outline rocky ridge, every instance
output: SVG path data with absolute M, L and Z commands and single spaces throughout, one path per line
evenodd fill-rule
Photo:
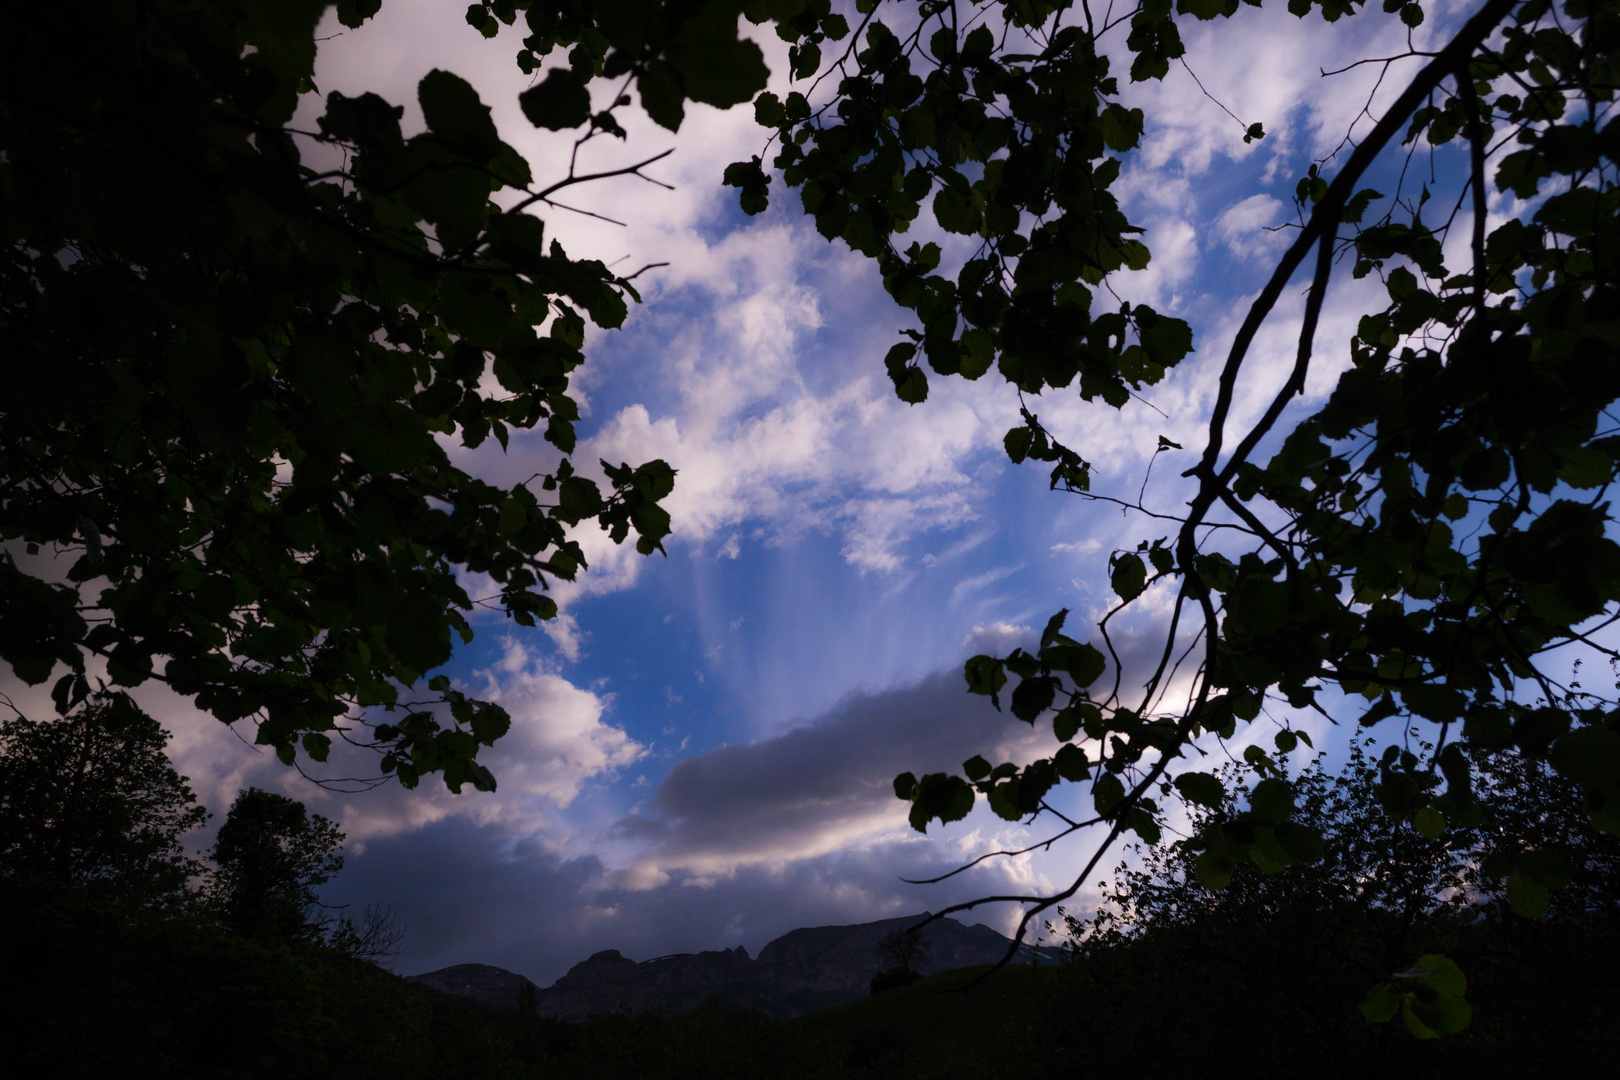
M 685 1011 L 711 999 L 758 1009 L 784 1019 L 867 996 L 870 981 L 882 966 L 877 945 L 886 934 L 914 926 L 926 913 L 861 924 L 796 929 L 770 942 L 752 959 L 744 948 L 663 956 L 637 963 L 614 950 L 601 951 L 575 965 L 550 987 L 535 989 L 536 1010 L 541 1017 L 575 1020 L 606 1012 Z M 928 957 L 916 967 L 925 976 L 1002 959 L 1011 940 L 983 925 L 966 926 L 948 917 L 932 923 L 922 932 L 929 945 Z M 523 986 L 533 984 L 523 976 L 487 965 L 463 964 L 408 978 L 411 982 L 499 1007 L 515 1007 Z M 1038 957 L 1034 947 L 1022 945 L 1016 960 L 1027 963 Z M 1057 949 L 1041 948 L 1039 961 L 1055 961 Z

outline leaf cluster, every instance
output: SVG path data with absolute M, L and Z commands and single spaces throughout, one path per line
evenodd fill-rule
M 1379 806 L 1429 837 L 1480 825 L 1475 756 L 1510 751 L 1550 765 L 1584 792 L 1580 813 L 1600 831 L 1620 831 L 1620 703 L 1552 676 L 1543 657 L 1568 644 L 1620 657 L 1593 634 L 1620 613 L 1620 558 L 1607 495 L 1617 475 L 1620 205 L 1614 102 L 1620 6 L 1586 0 L 1490 0 L 1449 29 L 1436 50 L 1371 63 L 1411 62 L 1394 102 L 1339 153 L 1311 165 L 1296 187 L 1297 229 L 1221 364 L 1207 442 L 1187 475 L 1197 487 L 1173 534 L 1109 556 L 1116 606 L 1097 628 L 1101 649 L 1062 636 L 1059 612 L 1034 651 L 972 658 L 964 669 L 969 690 L 999 703 L 1011 678 L 1011 713 L 1029 724 L 1050 713 L 1061 752 L 1026 766 L 969 758 L 961 773 L 896 778 L 915 828 L 965 817 L 980 794 L 1007 820 L 1054 814 L 1067 834 L 1088 827 L 1158 839 L 1164 795 L 1207 808 L 1225 804 L 1229 786 L 1216 775 L 1170 767 L 1203 739 L 1233 740 L 1269 706 L 1297 711 L 1360 695 L 1364 728 L 1392 719 L 1431 733 L 1423 754 L 1393 746 L 1380 761 Z M 1149 251 L 1109 190 L 1153 119 L 1120 104 L 1112 57 L 1130 56 L 1130 79 L 1163 79 L 1184 51 L 1175 18 L 1230 18 L 1238 3 L 1152 0 L 1101 21 L 1058 5 L 990 4 L 970 30 L 951 4 L 866 2 L 851 44 L 788 96 L 755 99 L 779 173 L 822 233 L 873 259 L 890 293 L 918 322 L 885 359 L 900 399 L 922 402 L 930 375 L 982 378 L 993 368 L 1026 397 L 1068 389 L 1117 409 L 1192 351 L 1188 324 L 1137 305 L 1104 311 L 1093 300 L 1110 276 L 1146 267 Z M 1247 738 L 1241 759 L 1256 779 L 1247 809 L 1200 819 L 1198 877 L 1217 890 L 1245 863 L 1273 871 L 1320 858 L 1321 835 L 1294 819 L 1299 800 L 1281 762 L 1305 738 L 1284 721 L 1267 747 Z M 1381 278 L 1390 302 L 1360 319 L 1347 369 L 1323 408 L 1272 438 L 1311 369 L 1318 318 L 1335 271 Z M 1250 345 L 1299 268 L 1311 273 L 1294 367 L 1254 423 L 1227 436 Z M 1156 585 L 1174 599 L 1162 654 L 1139 695 L 1099 684 L 1111 621 Z M 1063 446 L 1026 403 L 1004 446 L 1011 460 L 1053 462 L 1052 488 L 1095 499 L 1084 446 Z M 1361 184 L 1383 152 L 1412 153 L 1453 153 L 1456 203 L 1447 212 L 1426 182 L 1385 195 Z M 1491 868 L 1515 881 L 1516 909 L 1533 915 L 1561 878 L 1524 849 Z M 927 204 L 939 229 L 965 238 L 951 277 L 941 245 L 900 241 Z M 769 192 L 764 155 L 727 170 L 749 213 L 764 209 Z M 1056 812 L 1047 794 L 1064 780 L 1090 784 L 1095 816 L 1079 822 Z M 1362 5 L 1301 0 L 1290 11 L 1336 22 Z M 1524 201 L 1504 223 L 1488 219 L 1490 188 Z M 1425 22 L 1418 4 L 1389 1 L 1382 8 L 1409 29 Z M 1025 921 L 1078 889 L 1084 874 L 1057 896 L 1029 896 Z M 1184 706 L 1164 696 L 1185 663 L 1193 688 Z
M 202 899 L 228 929 L 242 935 L 287 939 L 300 937 L 319 930 L 308 915 L 317 903 L 317 890 L 341 870 L 343 833 L 328 818 L 309 814 L 300 801 L 252 787 L 236 796 L 211 851 L 212 870 Z
M 886 365 L 900 399 L 915 404 L 927 398 L 929 373 L 978 380 L 993 368 L 1028 394 L 1077 384 L 1082 397 L 1123 405 L 1132 391 L 1157 382 L 1192 349 L 1188 324 L 1140 304 L 1093 312 L 1094 291 L 1114 270 L 1146 268 L 1150 254 L 1110 193 L 1125 153 L 1140 143 L 1144 114 L 1117 103 L 1118 83 L 1092 34 L 1077 25 L 1056 29 L 1057 5 L 1007 5 L 1001 15 L 1032 38 L 1028 53 L 998 42 L 990 25 L 959 26 L 956 6 L 928 0 L 887 6 L 912 27 L 902 35 L 876 16 L 883 4 L 862 4 L 863 21 L 842 54 L 818 74 L 817 32 L 790 23 L 777 31 L 797 42 L 793 75 L 806 85 L 782 98 L 769 91 L 755 99 L 755 117 L 774 132 L 772 166 L 799 196 L 821 234 L 875 260 L 887 291 L 920 324 L 887 354 Z M 1132 78 L 1158 77 L 1181 48 L 1167 5 L 1147 5 L 1134 17 Z M 1058 461 L 1054 478 L 1083 487 L 1088 465 L 1070 453 L 1048 455 L 1034 419 L 1008 435 L 1009 455 Z M 951 277 L 941 271 L 941 246 L 900 239 L 927 207 L 940 230 L 966 238 L 973 250 Z M 763 158 L 729 166 L 724 182 L 739 187 L 744 211 L 761 213 L 770 201 Z M 820 36 L 838 41 L 846 28 L 840 16 L 822 21 Z M 817 90 L 834 87 L 831 99 L 820 103 Z
M 121 693 L 98 694 L 69 716 L 39 723 L 20 716 L 0 723 L 0 869 L 8 879 L 31 878 L 135 908 L 170 908 L 186 904 L 190 880 L 203 872 L 203 865 L 185 853 L 182 837 L 205 822 L 209 813 L 197 803 L 186 779 L 175 771 L 164 751 L 170 735 Z
M 597 77 L 634 82 L 642 108 L 652 120 L 673 132 L 683 122 L 687 100 L 724 108 L 750 101 L 764 86 L 768 73 L 758 44 L 738 38 L 738 15 L 746 13 L 753 22 L 797 16 L 806 5 L 788 0 L 676 0 L 482 0 L 467 7 L 466 21 L 487 37 L 495 37 L 501 25 L 514 26 L 520 17 L 527 31 L 516 61 L 525 74 L 535 72 L 554 51 L 567 48 L 567 67 L 551 67 L 545 78 L 519 99 L 525 113 L 535 125 L 556 130 L 592 123 L 621 137 L 625 134 L 608 110 L 593 116 L 588 84 Z M 614 106 L 628 103 L 621 90 L 615 94 Z
M 589 324 L 618 327 L 636 290 L 597 261 L 567 255 L 533 210 L 557 208 L 556 193 L 597 176 L 577 170 L 542 186 L 465 79 L 429 71 L 416 88 L 426 130 L 405 137 L 401 107 L 374 94 L 328 94 L 312 131 L 294 127 L 294 111 L 313 93 L 317 25 L 329 3 L 119 2 L 20 9 L 6 24 L 17 59 L 0 76 L 0 352 L 0 657 L 28 684 L 51 680 L 60 710 L 87 699 L 93 665 L 123 688 L 156 678 L 226 723 L 247 719 L 284 761 L 324 762 L 337 739 L 372 748 L 407 787 L 438 771 L 453 790 L 496 783 L 475 756 L 508 728 L 505 712 L 424 677 L 473 636 L 471 613 L 492 606 L 523 626 L 556 615 L 550 582 L 572 580 L 587 564 L 572 528 L 593 522 L 644 553 L 662 550 L 674 473 L 665 462 L 602 464 L 602 483 L 572 467 L 580 408 L 570 386 Z M 757 45 L 737 41 L 735 6 L 628 4 L 476 6 L 510 23 L 520 9 L 532 26 L 531 55 L 573 41 L 578 64 L 555 70 L 520 102 L 535 124 L 623 137 L 612 108 L 592 113 L 585 83 L 601 74 L 639 77 L 646 109 L 673 129 L 685 99 L 721 105 L 751 97 L 765 82 Z M 547 443 L 531 481 L 505 488 L 475 478 L 450 453 L 534 431 Z M 354 28 L 378 11 L 377 0 L 344 0 L 337 17 Z M 469 596 L 467 580 L 493 581 L 494 596 Z M 607 174 L 640 176 L 646 161 Z
M 1222 778 L 1232 792 L 1216 804 L 1194 809 L 1192 838 L 1158 844 L 1119 866 L 1101 901 L 1086 918 L 1066 918 L 1074 961 L 1101 964 L 1153 938 L 1203 940 L 1206 965 L 1219 953 L 1225 963 L 1241 963 L 1244 952 L 1257 966 L 1318 967 L 1318 990 L 1339 996 L 1338 1004 L 1317 1003 L 1328 1014 L 1360 997 L 1359 1016 L 1378 1024 L 1398 1018 L 1419 1040 L 1457 1034 L 1470 1025 L 1468 977 L 1442 950 L 1492 948 L 1522 937 L 1530 925 L 1523 916 L 1549 913 L 1523 909 L 1520 884 L 1504 875 L 1503 845 L 1522 845 L 1566 881 L 1579 876 L 1583 887 L 1564 892 L 1550 922 L 1564 930 L 1604 941 L 1615 931 L 1613 895 L 1620 870 L 1620 841 L 1579 820 L 1580 787 L 1520 752 L 1475 753 L 1473 763 L 1480 781 L 1478 825 L 1439 831 L 1384 806 L 1388 769 L 1364 740 L 1355 740 L 1343 771 L 1330 776 L 1319 758 L 1290 779 L 1299 801 L 1291 816 L 1322 838 L 1316 859 L 1286 875 L 1262 864 L 1237 868 L 1223 890 L 1205 888 L 1206 822 L 1232 815 L 1238 803 L 1260 804 L 1267 780 L 1250 788 L 1229 765 Z

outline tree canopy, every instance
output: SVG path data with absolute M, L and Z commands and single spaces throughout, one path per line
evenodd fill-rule
M 203 824 L 208 815 L 165 755 L 169 734 L 121 693 L 95 694 L 68 716 L 41 723 L 18 716 L 0 723 L 0 864 L 8 875 L 35 875 L 58 886 L 80 889 L 138 906 L 172 904 L 185 900 L 189 881 L 202 866 L 184 852 L 182 836 Z
M 1146 0 L 1104 11 L 1051 0 L 856 0 L 857 26 L 823 0 L 483 0 L 466 11 L 478 32 L 525 21 L 523 115 L 544 129 L 623 138 L 614 110 L 632 105 L 676 131 L 687 101 L 753 106 L 767 149 L 725 172 L 746 212 L 761 212 L 779 175 L 823 235 L 874 261 L 888 293 L 915 321 L 884 358 L 899 398 L 920 405 L 934 378 L 1002 379 L 1023 394 L 1023 421 L 1003 441 L 1012 462 L 1042 461 L 1056 490 L 1133 509 L 1171 532 L 1109 556 L 1116 608 L 1086 632 L 1053 614 L 1035 649 L 970 660 L 967 686 L 1027 723 L 1049 723 L 1062 749 L 1030 764 L 969 758 L 960 773 L 895 778 L 915 827 L 963 818 L 981 795 L 1006 820 L 1041 817 L 1056 784 L 1089 784 L 1095 813 L 1059 829 L 1096 835 L 1096 855 L 1065 890 L 1021 897 L 1027 922 L 1074 894 L 1121 835 L 1157 840 L 1175 804 L 1205 808 L 1194 843 L 1198 880 L 1218 890 L 1246 864 L 1274 871 L 1321 855 L 1281 759 L 1300 742 L 1290 709 L 1425 733 L 1423 744 L 1392 741 L 1378 762 L 1381 805 L 1427 838 L 1480 823 L 1473 752 L 1514 753 L 1577 784 L 1594 827 L 1620 832 L 1620 712 L 1611 698 L 1559 676 L 1567 645 L 1620 660 L 1600 635 L 1620 603 L 1620 558 L 1607 497 L 1620 452 L 1616 192 L 1619 5 L 1609 0 L 1484 0 L 1449 24 L 1435 48 L 1375 59 L 1395 93 L 1298 181 L 1292 237 L 1225 354 L 1186 509 L 1169 515 L 1093 488 L 1086 446 L 1067 446 L 1040 422 L 1040 398 L 1063 392 L 1117 410 L 1193 353 L 1195 328 L 1147 305 L 1104 301 L 1111 282 L 1150 263 L 1152 238 L 1126 216 L 1114 186 L 1153 118 L 1121 102 L 1121 81 L 1161 80 L 1185 51 L 1178 26 L 1236 15 L 1239 0 Z M 476 754 L 507 730 L 505 712 L 428 675 L 472 634 L 463 571 L 490 576 L 505 614 L 524 625 L 556 614 L 545 587 L 584 568 L 569 528 L 592 521 L 650 554 L 668 533 L 669 465 L 602 463 L 608 492 L 574 470 L 575 370 L 587 322 L 618 326 L 635 287 L 597 262 L 568 256 L 534 213 L 590 174 L 539 181 L 464 80 L 435 70 L 417 88 L 427 130 L 405 139 L 397 106 L 375 95 L 328 95 L 314 131 L 291 126 L 301 95 L 313 92 L 314 31 L 326 2 L 125 0 L 28 6 L 5 16 L 18 60 L 0 72 L 0 410 L 0 656 L 27 682 L 52 684 L 63 709 L 88 698 L 92 660 L 122 687 L 158 678 L 225 722 L 251 717 L 284 760 L 323 759 L 338 735 L 375 747 L 404 784 L 439 770 L 452 788 L 495 784 Z M 1255 378 L 1250 348 L 1298 272 L 1308 282 L 1293 368 L 1250 426 L 1232 422 L 1238 387 Z M 530 482 L 501 490 L 456 468 L 445 449 L 542 426 L 556 454 Z M 1128 686 L 1108 623 L 1152 590 L 1173 598 L 1155 669 Z M 1488 864 L 1520 914 L 1543 914 L 1571 867 L 1522 841 Z M 1316 330 L 1335 275 L 1380 279 L 1389 299 L 1326 358 Z M 1428 20 L 1416 0 L 1289 0 L 1299 18 Z M 1446 174 L 1381 193 L 1364 185 L 1378 161 L 1422 147 L 1447 161 Z M 736 33 L 742 16 L 784 39 L 797 90 L 766 93 L 763 53 Z M 1190 766 L 1195 744 L 1237 744 L 1253 782 L 1241 807 L 1220 775 Z M 1302 419 L 1288 410 L 1314 368 L 1344 367 L 1327 405 Z M 905 236 L 927 211 L 969 254 Z M 377 0 L 343 0 L 338 17 L 353 27 L 377 11 Z M 1488 213 L 1492 190 L 1517 200 L 1501 222 Z M 598 112 L 587 87 L 600 78 L 614 88 Z M 1233 139 L 1264 139 L 1264 124 L 1242 122 Z
M 1172 799 L 1191 806 L 1225 806 L 1222 780 L 1185 762 L 1197 741 L 1236 742 L 1255 780 L 1247 807 L 1203 818 L 1196 840 L 1200 880 L 1220 889 L 1245 862 L 1273 871 L 1320 856 L 1321 836 L 1294 819 L 1295 796 L 1278 760 L 1302 738 L 1284 720 L 1265 747 L 1248 728 L 1267 708 L 1328 710 L 1370 728 L 1389 718 L 1432 735 L 1422 754 L 1391 744 L 1380 760 L 1379 799 L 1426 836 L 1479 821 L 1469 749 L 1516 752 L 1581 784 L 1585 813 L 1601 831 L 1620 831 L 1620 713 L 1611 699 L 1558 677 L 1548 656 L 1569 644 L 1617 657 L 1594 633 L 1612 621 L 1620 595 L 1620 548 L 1608 535 L 1620 429 L 1608 408 L 1620 393 L 1615 166 L 1620 154 L 1609 112 L 1615 91 L 1620 8 L 1609 3 L 1490 0 L 1467 12 L 1435 49 L 1373 60 L 1401 90 L 1298 182 L 1293 240 L 1250 308 L 1225 359 L 1185 513 L 1151 513 L 1175 531 L 1109 557 L 1116 605 L 1087 642 L 1066 632 L 1066 610 L 1052 616 L 1035 650 L 969 660 L 968 688 L 1007 705 L 1018 720 L 1050 722 L 1062 749 L 1028 765 L 968 759 L 961 773 L 895 779 L 916 828 L 964 817 L 981 794 L 1009 821 L 1045 814 L 1055 784 L 1090 783 L 1096 815 L 1061 828 L 1102 833 L 1087 869 L 1057 894 L 997 897 L 1025 904 L 1025 923 L 1077 891 L 1113 841 L 1126 832 L 1157 841 Z M 984 4 L 970 30 L 957 4 L 905 3 L 904 34 L 876 16 L 891 6 L 865 2 L 854 40 L 825 67 L 810 35 L 794 36 L 802 92 L 756 99 L 780 171 L 822 233 L 875 260 L 890 294 L 917 319 L 886 360 L 900 398 L 921 403 L 931 377 L 1003 378 L 1025 395 L 1024 422 L 1005 436 L 1009 458 L 1050 463 L 1052 488 L 1150 513 L 1139 501 L 1093 492 L 1084 446 L 1064 446 L 1040 423 L 1035 398 L 1067 389 L 1116 409 L 1191 353 L 1192 328 L 1143 305 L 1100 303 L 1109 275 L 1147 266 L 1150 250 L 1110 190 L 1151 119 L 1119 103 L 1119 57 L 1133 81 L 1161 79 L 1183 51 L 1176 18 L 1230 18 L 1239 4 L 1163 0 L 1095 14 L 1066 4 Z M 1334 274 L 1381 277 L 1390 302 L 1362 318 L 1327 406 L 1271 437 L 1316 363 L 1316 327 Z M 1293 368 L 1252 427 L 1233 431 L 1232 403 L 1256 334 L 1299 269 L 1310 275 Z M 1157 664 L 1138 686 L 1126 685 L 1108 622 L 1156 585 L 1174 598 Z M 1407 185 L 1387 196 L 1361 183 L 1383 152 L 1456 146 L 1455 201 Z M 1567 867 L 1526 847 L 1495 863 L 1517 911 L 1539 915 Z M 946 269 L 939 246 L 900 239 L 927 206 L 940 229 L 967 237 L 972 255 Z M 767 204 L 763 156 L 727 171 L 748 211 Z M 1296 1 L 1288 9 L 1302 18 L 1370 17 L 1355 3 Z M 1491 225 L 1490 190 L 1513 194 L 1526 207 Z M 1467 221 L 1463 265 L 1447 266 L 1442 241 Z M 1420 4 L 1388 2 L 1384 9 L 1414 28 L 1426 19 Z
M 0 560 L 0 657 L 28 684 L 50 681 L 61 710 L 88 696 L 93 660 L 118 687 L 158 679 L 222 721 L 253 720 L 259 743 L 322 762 L 337 736 L 371 745 L 406 786 L 437 770 L 452 789 L 495 785 L 475 756 L 508 728 L 505 711 L 426 676 L 473 634 L 467 614 L 486 603 L 525 626 L 556 614 L 547 583 L 575 578 L 586 560 L 569 527 L 590 521 L 646 554 L 661 548 L 673 475 L 666 462 L 602 463 L 607 491 L 572 466 L 578 403 L 569 390 L 588 322 L 617 327 L 635 288 L 595 260 L 570 258 L 532 210 L 585 177 L 572 172 L 543 181 L 497 133 L 487 108 L 461 77 L 430 71 L 417 88 L 428 130 L 404 139 L 398 107 L 373 94 L 328 96 L 313 132 L 293 126 L 301 96 L 314 92 L 315 31 L 328 0 L 86 0 L 8 10 L 3 23 L 17 59 L 0 76 Z M 591 6 L 556 5 L 536 14 L 535 49 L 573 41 L 577 68 L 639 74 L 650 109 L 674 127 L 686 98 L 726 105 L 750 98 L 766 78 L 757 45 L 738 43 L 732 6 L 626 4 L 598 30 Z M 502 490 L 455 467 L 446 449 L 537 427 L 556 451 L 529 482 Z M 563 70 L 523 99 L 536 125 L 622 135 L 611 110 L 592 116 L 580 82 Z M 377 11 L 379 0 L 343 0 L 337 17 L 352 28 Z M 495 581 L 498 597 L 471 597 L 462 582 L 468 572 Z
M 317 902 L 317 890 L 342 869 L 342 832 L 327 817 L 309 814 L 302 803 L 285 796 L 253 788 L 240 792 L 230 808 L 210 854 L 214 867 L 206 890 L 210 904 L 226 927 L 246 936 L 297 937 L 313 928 L 310 910 Z

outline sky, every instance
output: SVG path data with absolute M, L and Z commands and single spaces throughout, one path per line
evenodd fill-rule
M 636 280 L 644 295 L 623 329 L 591 332 L 577 385 L 586 406 L 576 464 L 667 459 L 678 471 L 667 556 L 641 557 L 588 530 L 580 534 L 592 569 L 556 590 L 561 617 L 532 631 L 485 613 L 447 671 L 459 684 L 508 708 L 514 728 L 485 759 L 499 779 L 496 793 L 452 795 L 431 777 L 417 790 L 340 794 L 310 785 L 235 733 L 153 686 L 140 699 L 174 731 L 171 753 L 217 821 L 241 787 L 281 790 L 342 825 L 347 866 L 325 894 L 328 902 L 389 905 L 407 928 L 402 974 L 467 962 L 494 963 L 547 985 L 594 951 L 612 947 L 637 960 L 675 952 L 759 946 L 791 928 L 889 918 L 987 894 L 1063 888 L 1091 852 L 1082 843 L 989 863 L 938 886 L 906 885 L 990 850 L 1021 845 L 1036 834 L 977 809 L 966 821 L 917 835 L 890 786 L 896 773 L 954 770 L 970 755 L 1028 761 L 1054 742 L 965 692 L 960 666 L 967 656 L 1028 643 L 1057 608 L 1071 608 L 1070 632 L 1083 639 L 1108 606 L 1107 555 L 1169 530 L 1048 488 L 1043 468 L 1011 465 L 1000 446 L 1019 406 L 1008 386 L 934 378 L 924 405 L 896 400 L 880 361 L 908 324 L 865 259 L 821 238 L 777 180 L 770 211 L 748 219 L 719 179 L 726 164 L 758 153 L 764 137 L 748 110 L 691 105 L 678 136 L 622 109 L 630 139 L 592 143 L 588 166 L 608 169 L 673 148 L 650 172 L 673 191 L 627 177 L 573 189 L 574 203 L 625 224 L 551 211 L 546 227 L 573 255 L 599 258 L 621 271 L 667 261 Z M 1372 91 L 1373 67 L 1324 78 L 1319 71 L 1405 49 L 1405 28 L 1376 8 L 1333 26 L 1268 5 L 1220 23 L 1182 22 L 1189 53 L 1163 83 L 1122 84 L 1124 101 L 1147 111 L 1147 135 L 1115 188 L 1155 254 L 1149 270 L 1113 280 L 1118 294 L 1190 320 L 1197 352 L 1164 382 L 1118 412 L 1057 392 L 1031 403 L 1044 422 L 1094 463 L 1094 489 L 1172 511 L 1188 494 L 1178 474 L 1196 459 L 1224 347 L 1285 242 L 1294 184 L 1309 163 L 1337 147 Z M 504 136 L 545 176 L 563 174 L 569 138 L 532 129 L 519 113 L 514 31 L 487 42 L 464 23 L 458 4 L 392 0 L 360 31 L 323 30 L 317 69 L 319 91 L 374 92 L 405 106 L 407 131 L 421 128 L 414 84 L 436 66 L 476 85 Z M 1318 406 L 1344 362 L 1357 317 L 1379 304 L 1380 285 L 1342 275 L 1330 294 L 1317 339 L 1322 360 L 1296 410 Z M 1290 365 L 1302 298 L 1292 289 L 1256 344 L 1232 423 L 1255 417 Z M 556 460 L 537 435 L 517 434 L 505 454 L 492 442 L 455 458 L 483 478 L 512 485 Z M 1121 630 L 1123 652 L 1149 647 L 1172 597 L 1149 593 Z M 1414 37 L 1419 48 L 1473 5 L 1444 0 Z M 785 45 L 754 31 L 784 93 Z M 1343 744 L 1319 716 L 1291 718 L 1322 745 Z M 1006 930 L 1018 913 L 1003 906 L 961 916 Z M 1161 435 L 1188 448 L 1160 459 L 1143 487 Z M 1266 139 L 1244 145 L 1242 124 L 1264 122 Z

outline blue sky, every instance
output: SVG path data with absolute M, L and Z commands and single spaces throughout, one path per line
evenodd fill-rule
M 344 797 L 309 786 L 211 721 L 153 690 L 147 702 L 175 730 L 174 755 L 216 814 L 248 783 L 286 791 L 341 822 L 350 837 L 348 864 L 329 899 L 393 905 L 409 928 L 402 972 L 465 962 L 496 963 L 547 984 L 597 948 L 617 948 L 636 959 L 677 951 L 760 945 L 795 926 L 886 918 L 997 891 L 1061 888 L 1089 852 L 1080 846 L 992 864 L 941 887 L 901 884 L 1027 835 L 984 812 L 927 838 L 911 832 L 889 786 L 895 772 L 953 768 L 974 752 L 1029 759 L 1051 741 L 962 692 L 964 657 L 1024 641 L 1062 606 L 1080 638 L 1108 606 L 1107 553 L 1169 531 L 1047 488 L 1043 469 L 1012 466 L 999 447 L 1018 410 L 1007 386 L 936 379 L 928 402 L 911 408 L 894 399 L 880 360 L 906 323 L 864 260 L 819 238 L 778 183 L 768 214 L 743 217 L 719 173 L 764 141 L 745 108 L 723 113 L 697 105 L 677 137 L 631 115 L 629 144 L 592 145 L 602 168 L 675 147 L 653 171 L 673 192 L 625 178 L 576 191 L 577 204 L 625 220 L 625 228 L 555 212 L 545 220 L 572 254 L 670 266 L 638 278 L 646 296 L 623 330 L 591 333 L 580 385 L 589 406 L 576 463 L 666 458 L 679 470 L 667 556 L 643 559 L 595 534 L 581 534 L 593 569 L 557 592 L 564 615 L 542 631 L 483 616 L 449 671 L 465 686 L 505 703 L 516 726 L 492 757 L 500 791 L 456 796 L 433 786 Z M 1164 83 L 1124 88 L 1148 114 L 1147 138 L 1117 187 L 1156 256 L 1148 271 L 1114 281 L 1116 290 L 1191 321 L 1198 353 L 1159 388 L 1118 412 L 1052 394 L 1031 407 L 1097 465 L 1097 489 L 1134 499 L 1161 434 L 1189 447 L 1156 463 L 1147 501 L 1171 511 L 1185 495 L 1177 474 L 1195 460 L 1219 356 L 1282 243 L 1293 186 L 1309 162 L 1337 145 L 1368 95 L 1371 68 L 1324 80 L 1318 70 L 1403 48 L 1404 29 L 1375 9 L 1337 26 L 1294 20 L 1275 2 L 1223 24 L 1184 23 L 1192 70 L 1244 122 L 1263 121 L 1268 137 L 1254 146 L 1179 66 Z M 530 129 L 518 112 L 513 40 L 483 41 L 451 4 L 389 0 L 376 22 L 321 45 L 319 88 L 383 93 L 415 123 L 414 82 L 435 66 L 472 80 L 538 176 L 560 171 L 566 139 Z M 1318 338 L 1323 359 L 1300 409 L 1321 402 L 1359 314 L 1377 304 L 1379 285 L 1343 277 L 1331 295 Z M 1279 384 L 1301 308 L 1291 295 L 1259 342 L 1237 410 L 1238 424 Z M 514 484 L 551 461 L 537 437 L 459 455 L 486 478 Z M 1149 641 L 1169 597 L 1147 596 L 1125 628 L 1124 645 Z M 1466 5 L 1436 4 L 1417 44 Z M 786 69 L 781 43 L 760 35 L 774 72 Z M 1013 912 L 976 915 L 1002 929 Z M 1301 718 L 1303 730 L 1326 735 L 1320 718 Z

